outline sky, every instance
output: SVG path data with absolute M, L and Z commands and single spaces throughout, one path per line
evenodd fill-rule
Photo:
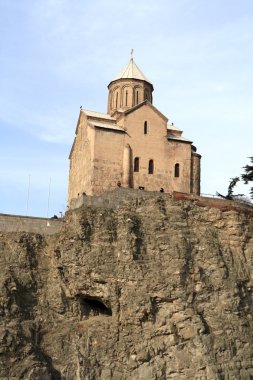
M 184 131 L 184 136 L 194 141 L 202 158 L 201 192 L 205 194 L 226 193 L 230 178 L 240 175 L 253 152 L 253 0 L 137 0 L 22 0 L 0 0 L 0 201 L 0 213 L 46 217 L 66 211 L 69 162 L 68 157 L 73 140 L 80 107 L 106 113 L 107 107 L 108 84 L 129 61 L 131 48 L 134 48 L 134 60 L 154 85 L 153 104 L 178 128 Z M 235 193 L 248 194 L 249 187 L 241 183 L 235 189 Z

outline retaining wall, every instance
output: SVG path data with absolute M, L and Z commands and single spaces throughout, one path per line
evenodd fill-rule
M 149 191 L 124 188 L 122 187 L 109 192 L 106 192 L 97 196 L 92 196 L 82 195 L 78 198 L 72 200 L 69 208 L 72 210 L 78 208 L 83 205 L 91 206 L 95 207 L 116 208 L 121 205 L 130 201 L 134 202 L 137 205 L 140 200 L 162 196 L 166 198 L 171 198 L 171 194 L 167 193 L 162 193 L 155 191 Z
M 237 201 L 229 200 L 218 198 L 214 198 L 184 193 L 178 192 L 173 192 L 172 197 L 173 199 L 178 200 L 187 200 L 195 203 L 196 205 L 201 207 L 216 208 L 220 209 L 222 211 L 242 211 L 248 213 L 253 214 L 253 205 Z
M 51 235 L 59 232 L 61 228 L 63 223 L 63 219 L 51 219 L 35 217 L 24 216 L 5 214 L 0 214 L 0 232 L 28 232 L 37 233 L 45 235 Z
M 79 198 L 71 200 L 70 209 L 76 209 L 83 205 L 95 207 L 116 208 L 125 203 L 130 201 L 136 203 L 136 205 L 143 199 L 162 197 L 166 199 L 171 198 L 175 200 L 182 200 L 194 202 L 198 206 L 212 208 L 217 208 L 223 211 L 228 211 L 232 210 L 253 213 L 253 207 L 249 205 L 239 202 L 217 198 L 208 197 L 185 193 L 177 192 L 175 191 L 171 193 L 162 193 L 155 191 L 147 191 L 125 188 L 118 188 L 113 191 L 104 193 L 98 196 L 93 196 L 81 195 Z
M 112 208 L 116 208 L 130 201 L 137 205 L 144 199 L 164 197 L 162 198 L 171 198 L 177 200 L 184 200 L 193 202 L 198 206 L 212 208 L 218 208 L 223 211 L 228 211 L 232 210 L 245 212 L 253 215 L 253 207 L 239 202 L 193 195 L 193 194 L 174 192 L 172 194 L 122 188 L 120 188 L 113 191 L 101 194 L 100 196 L 81 196 L 77 199 L 71 200 L 70 209 L 76 209 L 83 205 L 95 207 Z M 0 214 L 0 232 L 29 232 L 50 235 L 54 234 L 60 231 L 64 221 L 64 219 L 52 219 L 14 215 L 4 214 Z

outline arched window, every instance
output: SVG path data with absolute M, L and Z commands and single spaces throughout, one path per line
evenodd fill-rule
M 116 94 L 116 109 L 118 106 L 118 91 Z
M 135 157 L 134 162 L 134 172 L 139 172 L 139 157 Z
M 147 95 L 149 95 L 148 90 L 145 90 L 144 93 L 144 100 L 149 100 L 149 96 Z
M 148 132 L 148 128 L 147 121 L 145 121 L 144 124 L 144 134 L 147 134 Z
M 125 104 L 127 107 L 128 103 L 128 91 L 126 91 L 125 96 Z
M 136 104 L 138 104 L 138 90 L 136 93 Z
M 174 175 L 175 177 L 179 177 L 180 175 L 180 167 L 179 163 L 177 163 L 175 164 Z
M 154 162 L 151 158 L 151 160 L 149 160 L 148 173 L 149 174 L 153 174 L 154 170 Z

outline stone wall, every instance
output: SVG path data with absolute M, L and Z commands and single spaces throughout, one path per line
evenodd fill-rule
M 153 86 L 147 82 L 131 79 L 125 80 L 123 79 L 119 81 L 113 82 L 109 85 L 108 106 L 108 114 L 115 112 L 117 109 L 124 110 L 128 109 L 142 102 L 147 99 L 152 103 L 152 96 Z M 136 95 L 138 90 L 138 96 Z
M 191 188 L 190 192 L 193 194 L 200 195 L 200 191 L 201 173 L 201 164 L 200 166 L 201 157 L 200 155 L 193 151 L 192 150 L 191 159 Z
M 174 191 L 172 194 L 173 199 L 178 200 L 187 200 L 193 202 L 195 205 L 203 207 L 211 208 L 215 208 L 225 212 L 226 211 L 236 211 L 243 212 L 251 214 L 253 214 L 253 204 L 252 204 L 245 202 L 236 201 L 219 198 L 201 196 L 197 196 L 197 195 L 178 192 Z
M 139 158 L 139 171 L 132 173 L 133 189 L 143 185 L 147 190 L 154 191 L 158 191 L 162 186 L 167 193 L 174 190 L 186 192 L 190 192 L 191 162 L 191 144 L 167 139 L 167 119 L 157 110 L 147 103 L 133 112 L 126 114 L 124 121 L 124 127 L 127 131 L 126 142 L 131 146 L 133 162 L 136 157 Z M 176 162 L 180 165 L 180 174 L 177 178 L 173 175 Z M 149 161 L 153 159 L 153 174 L 149 174 Z M 144 127 L 145 121 L 147 124 L 147 133 L 144 135 Z
M 83 205 L 87 206 L 105 208 L 117 208 L 129 202 L 137 206 L 143 201 L 148 199 L 152 200 L 160 198 L 167 202 L 170 199 L 188 201 L 198 206 L 210 208 L 216 208 L 222 211 L 228 211 L 232 210 L 237 211 L 244 211 L 249 213 L 253 213 L 253 207 L 244 203 L 219 198 L 199 196 L 192 194 L 173 191 L 172 193 L 162 193 L 158 191 L 149 191 L 125 188 L 121 187 L 109 192 L 106 192 L 98 196 L 81 196 L 71 201 L 70 206 L 71 210 L 77 209 Z
M 0 232 L 28 232 L 41 234 L 46 235 L 51 235 L 57 233 L 61 230 L 63 223 L 63 219 L 52 219 L 33 217 L 14 215 L 4 214 L 0 214 Z
M 69 183 L 68 192 L 68 203 L 72 199 L 76 197 L 84 192 L 88 194 L 92 194 L 93 165 L 94 155 L 94 145 L 95 133 L 94 128 L 87 125 L 87 119 L 86 115 L 82 112 L 80 112 L 75 138 L 70 157 Z
M 161 197 L 168 200 L 173 196 L 168 193 L 162 193 L 158 192 L 146 191 L 134 189 L 130 189 L 121 187 L 114 190 L 115 191 L 106 192 L 98 196 L 83 196 L 83 195 L 76 199 L 73 199 L 70 205 L 70 209 L 74 210 L 75 209 L 81 207 L 82 205 L 89 206 L 97 208 L 97 207 L 108 208 L 117 208 L 125 204 L 130 202 L 137 205 L 146 199 L 153 199 L 159 197 Z
M 113 190 L 115 187 L 118 181 L 122 181 L 123 169 L 123 152 L 125 133 L 103 129 L 96 128 L 95 133 L 94 155 L 94 159 L 93 163 L 94 167 L 93 172 L 93 176 L 91 181 L 92 185 L 92 193 L 97 195 L 102 193 L 105 191 Z
M 148 102 L 146 102 L 127 111 L 117 119 L 117 125 L 122 128 L 122 131 L 98 128 L 90 126 L 84 112 L 81 112 L 78 123 L 77 132 L 71 154 L 69 182 L 68 204 L 83 193 L 90 195 L 98 195 L 115 188 L 118 181 L 131 188 L 138 189 L 140 185 L 151 191 L 159 191 L 161 187 L 167 192 L 176 191 L 200 193 L 200 156 L 191 153 L 191 141 L 168 138 L 167 133 L 167 118 Z M 175 165 L 179 166 L 178 175 L 175 175 Z M 139 163 L 137 168 L 134 164 L 136 159 Z M 152 163 L 153 170 L 150 170 L 150 163 Z

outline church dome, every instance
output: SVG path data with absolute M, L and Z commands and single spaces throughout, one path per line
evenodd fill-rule
M 129 62 L 121 71 L 110 83 L 108 86 L 109 91 L 108 104 L 108 113 L 112 114 L 117 111 L 124 111 L 146 100 L 150 101 L 152 104 L 152 98 L 153 86 L 151 82 L 143 73 L 134 61 L 132 54 Z
M 132 56 L 130 60 L 130 61 L 112 81 L 115 81 L 121 79 L 135 79 L 145 81 L 151 84 L 152 84 L 150 80 L 146 77 L 136 64 L 133 59 Z

